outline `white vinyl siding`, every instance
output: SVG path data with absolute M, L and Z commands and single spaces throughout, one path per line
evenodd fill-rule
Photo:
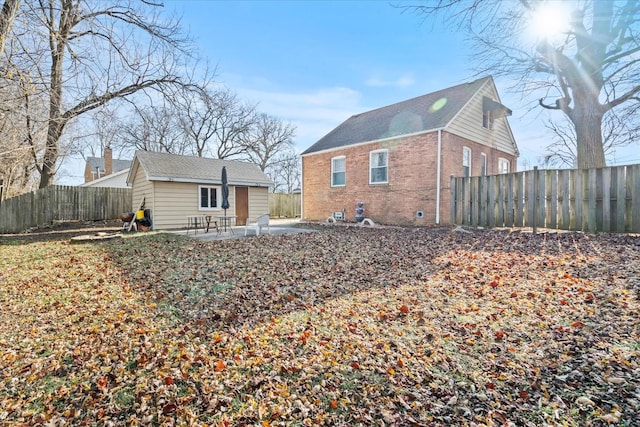
M 388 183 L 388 150 L 378 150 L 370 152 L 370 165 L 369 184 L 384 184 Z
M 469 102 L 452 121 L 447 131 L 470 140 L 496 149 L 511 155 L 515 155 L 516 151 L 511 134 L 508 127 L 507 120 L 503 118 L 494 119 L 492 131 L 482 126 L 483 108 L 483 96 L 486 96 L 494 100 L 499 101 L 498 95 L 493 89 L 491 84 L 485 84 L 474 96 Z
M 346 186 L 346 156 L 339 156 L 331 159 L 331 187 Z

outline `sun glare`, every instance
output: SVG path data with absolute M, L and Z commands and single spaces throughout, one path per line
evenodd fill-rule
M 551 41 L 563 36 L 567 32 L 569 28 L 570 10 L 568 6 L 565 2 L 557 1 L 549 1 L 543 3 L 533 12 L 530 23 L 530 32 L 532 37 L 538 40 L 545 40 Z

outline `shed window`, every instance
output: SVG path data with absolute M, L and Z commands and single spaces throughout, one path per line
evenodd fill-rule
M 199 210 L 220 209 L 219 203 L 221 202 L 220 197 L 220 187 L 210 186 L 199 186 Z
M 462 171 L 463 177 L 469 177 L 471 174 L 471 149 L 467 147 L 463 147 L 463 151 L 462 162 L 463 169 Z
M 331 163 L 331 170 L 332 168 L 331 177 L 331 186 L 345 186 L 346 182 L 346 160 L 345 156 L 338 157 L 332 158 Z
M 370 184 L 379 184 L 388 182 L 388 150 L 378 150 L 370 152 Z

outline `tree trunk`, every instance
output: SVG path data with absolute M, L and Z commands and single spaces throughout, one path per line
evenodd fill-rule
M 593 168 L 601 168 L 606 166 L 602 135 L 602 123 L 604 111 L 596 96 L 588 94 L 574 92 L 575 98 L 575 106 L 569 116 L 575 127 L 576 134 L 577 156 L 577 167 L 580 169 Z
M 10 33 L 16 16 L 20 5 L 21 0 L 5 0 L 5 1 L 0 12 L 0 57 L 4 54 L 5 49 L 7 40 Z

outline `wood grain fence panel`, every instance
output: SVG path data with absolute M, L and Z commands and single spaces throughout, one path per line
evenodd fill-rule
M 630 218 L 630 230 L 636 233 L 640 232 L 640 165 L 635 165 L 631 166 L 628 166 L 627 169 L 630 175 L 630 184 L 629 191 L 632 214 Z
M 514 227 L 515 223 L 514 217 L 515 211 L 515 174 L 507 174 L 506 177 L 506 209 L 505 226 L 510 227 Z
M 481 198 L 479 192 L 479 187 L 480 177 L 470 177 L 470 195 L 469 197 L 471 202 L 470 217 L 470 225 L 475 227 L 479 225 L 479 205 L 481 202 Z
M 125 188 L 100 188 L 65 186 L 50 186 L 35 192 L 27 193 L 4 201 L 0 206 L 0 233 L 12 233 L 21 232 L 30 228 L 54 223 L 60 221 L 89 221 L 115 219 L 119 218 L 120 213 L 131 211 L 131 189 Z
M 560 170 L 558 173 L 558 185 L 559 199 L 561 200 L 560 219 L 558 222 L 558 228 L 567 230 L 570 229 L 570 209 L 571 205 L 570 184 L 570 170 Z
M 600 231 L 609 232 L 612 230 L 611 203 L 611 168 L 607 168 L 600 169 L 600 188 L 599 192 L 600 196 L 599 201 L 601 209 L 601 218 L 597 229 Z
M 597 181 L 597 169 L 590 169 L 585 171 L 586 184 L 584 188 L 584 198 L 586 202 L 586 209 L 583 209 L 584 215 L 584 221 L 582 229 L 591 232 L 595 232 L 597 229 L 597 190 L 598 186 Z
M 558 200 L 558 172 L 555 170 L 547 170 L 547 192 L 548 206 L 547 227 L 553 228 L 553 229 L 557 228 L 558 224 L 559 201 Z
M 546 227 L 546 223 L 545 223 L 547 207 L 546 204 L 546 176 L 545 171 L 537 170 L 536 173 L 536 178 L 538 182 L 536 200 L 536 225 L 540 227 Z
M 640 232 L 640 165 L 634 165 L 584 170 L 534 170 L 523 172 L 468 178 L 451 178 L 451 215 L 452 223 L 488 227 L 508 226 L 541 227 L 593 232 Z
M 457 187 L 457 179 L 452 175 L 450 178 L 449 190 L 450 192 L 450 204 L 449 211 L 450 209 L 449 216 L 450 224 L 458 224 L 456 216 L 456 209 L 457 205 L 460 201 L 457 196 L 456 185 Z
M 515 225 L 519 227 L 523 227 L 525 222 L 525 183 L 524 172 L 519 172 L 515 174 L 515 195 L 516 199 L 515 204 Z

